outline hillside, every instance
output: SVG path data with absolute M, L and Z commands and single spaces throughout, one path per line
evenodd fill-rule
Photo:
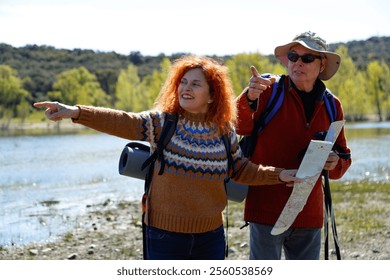
M 390 63 L 390 54 L 389 50 L 390 44 L 390 37 L 372 37 L 366 40 L 356 41 L 352 41 L 345 43 L 330 44 L 329 47 L 332 52 L 341 45 L 345 45 L 348 49 L 349 56 L 351 57 L 355 64 L 360 70 L 366 67 L 369 61 L 376 60 L 384 60 L 388 66 Z
M 33 99 L 39 99 L 45 96 L 47 92 L 52 90 L 52 85 L 55 80 L 56 75 L 64 71 L 82 66 L 86 67 L 91 73 L 95 74 L 102 88 L 108 94 L 112 96 L 113 92 L 112 84 L 116 81 L 120 69 L 126 68 L 128 64 L 132 63 L 137 66 L 138 73 L 141 78 L 152 73 L 153 70 L 158 68 L 163 58 L 167 57 L 171 60 L 179 57 L 185 53 L 179 53 L 168 56 L 162 53 L 157 56 L 143 56 L 141 52 L 137 51 L 132 52 L 128 55 L 123 55 L 112 52 L 96 52 L 91 50 L 75 49 L 71 50 L 63 49 L 59 49 L 49 46 L 28 45 L 24 47 L 16 48 L 6 44 L 0 44 L 0 64 L 8 65 L 15 69 L 20 77 L 24 80 L 24 86 L 28 91 L 32 93 Z M 347 46 L 349 54 L 359 69 L 364 69 L 370 60 L 378 59 L 382 59 L 390 66 L 390 37 L 372 37 L 367 40 L 333 44 L 330 45 L 330 49 L 334 50 L 342 44 Z M 217 57 L 224 61 L 230 58 L 229 56 Z M 269 57 L 274 61 L 273 56 Z

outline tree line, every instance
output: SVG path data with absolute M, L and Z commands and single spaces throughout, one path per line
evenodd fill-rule
M 163 54 L 156 56 L 144 56 L 139 52 L 133 52 L 126 56 L 113 52 L 107 53 L 76 49 L 71 51 L 45 46 L 32 45 L 21 48 L 14 48 L 8 45 L 0 44 L 0 115 L 2 128 L 6 127 L 14 117 L 26 120 L 32 110 L 31 104 L 36 101 L 47 99 L 73 104 L 86 104 L 113 107 L 124 110 L 137 112 L 151 108 L 167 75 L 171 62 L 186 53 L 178 53 L 168 57 Z M 330 49 L 337 52 L 343 59 L 338 73 L 326 84 L 333 93 L 341 99 L 347 120 L 358 121 L 374 116 L 379 121 L 390 120 L 390 73 L 389 69 L 390 59 L 386 47 L 390 47 L 390 37 L 374 37 L 369 40 L 330 45 Z M 210 56 L 227 65 L 235 94 L 238 95 L 248 83 L 250 76 L 249 66 L 254 64 L 261 73 L 285 74 L 286 70 L 273 56 L 265 56 L 258 53 L 244 53 L 225 57 Z

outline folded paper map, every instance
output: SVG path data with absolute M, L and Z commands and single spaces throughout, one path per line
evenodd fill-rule
M 283 210 L 271 232 L 272 235 L 278 235 L 286 231 L 290 227 L 304 207 L 311 192 L 320 175 L 334 143 L 338 136 L 344 124 L 344 121 L 338 121 L 331 124 L 325 139 L 324 141 L 313 140 L 311 141 L 303 159 L 297 172 L 296 177 L 304 179 L 301 183 L 295 183 L 291 194 Z

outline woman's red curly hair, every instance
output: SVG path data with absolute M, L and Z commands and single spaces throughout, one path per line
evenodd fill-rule
M 221 134 L 228 133 L 235 124 L 236 118 L 236 108 L 233 91 L 228 74 L 228 68 L 222 64 L 215 60 L 207 57 L 190 55 L 186 55 L 175 61 L 172 65 L 167 79 L 156 100 L 156 107 L 164 112 L 171 113 L 176 113 L 180 114 L 184 111 L 180 106 L 178 93 L 177 91 L 183 76 L 190 70 L 196 68 L 202 69 L 208 83 L 210 90 L 210 96 L 213 101 L 209 106 L 208 112 L 206 114 L 206 121 L 214 123 L 217 127 Z

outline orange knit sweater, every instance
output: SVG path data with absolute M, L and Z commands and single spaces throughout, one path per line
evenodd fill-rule
M 204 122 L 205 116 L 185 113 L 179 117 L 174 135 L 164 150 L 165 167 L 163 175 L 158 175 L 160 164 L 157 160 L 151 185 L 148 204 L 150 216 L 146 219 L 153 227 L 175 232 L 190 233 L 200 233 L 214 230 L 223 224 L 223 211 L 227 202 L 224 186 L 224 179 L 227 174 L 228 161 L 224 144 L 214 125 Z M 157 112 L 129 113 L 117 110 L 84 106 L 80 106 L 80 117 L 73 121 L 102 132 L 128 139 L 150 142 L 152 153 L 155 148 L 160 135 L 164 120 L 164 114 Z M 235 163 L 234 168 L 238 171 L 233 180 L 239 183 L 254 185 L 268 185 L 280 183 L 279 176 L 281 169 L 253 164 L 243 157 L 234 130 L 230 134 L 232 156 Z

